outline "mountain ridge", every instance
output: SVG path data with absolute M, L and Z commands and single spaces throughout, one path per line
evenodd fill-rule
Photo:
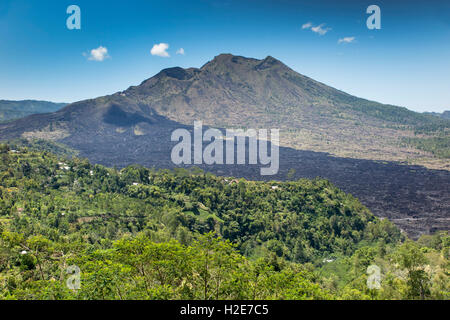
M 445 120 L 441 121 L 430 115 L 419 114 L 404 108 L 381 104 L 353 96 L 307 77 L 296 72 L 278 60 L 270 56 L 260 60 L 227 54 L 221 54 L 199 68 L 186 68 L 176 67 L 164 69 L 137 86 L 132 86 L 123 91 L 94 99 L 88 99 L 67 105 L 57 114 L 67 114 L 62 118 L 67 118 L 72 113 L 84 109 L 89 119 L 107 112 L 107 108 L 117 106 L 125 112 L 134 112 L 145 118 L 149 114 L 158 113 L 172 120 L 189 125 L 195 120 L 202 120 L 209 125 L 245 126 L 250 122 L 258 127 L 277 123 L 266 123 L 269 121 L 248 121 L 250 117 L 242 112 L 268 113 L 281 112 L 293 105 L 294 109 L 302 111 L 296 115 L 301 121 L 307 116 L 320 117 L 321 113 L 325 116 L 336 115 L 332 120 L 348 117 L 349 103 L 361 103 L 369 110 L 365 120 L 376 122 L 389 117 L 378 109 L 371 111 L 370 107 L 394 108 L 395 112 L 391 125 L 403 126 L 431 122 L 449 124 Z M 240 113 L 240 121 L 227 121 L 219 113 L 224 106 L 231 109 L 229 104 L 234 107 L 240 107 L 233 112 Z M 210 113 L 224 123 L 213 122 L 207 110 L 212 109 Z M 350 111 L 359 112 L 364 108 L 351 106 Z M 283 85 L 267 79 L 272 77 L 283 82 Z M 341 110 L 330 110 L 338 105 Z M 214 79 L 218 83 L 210 85 Z M 402 123 L 396 123 L 401 118 Z M 253 79 L 258 76 L 262 79 Z M 217 103 L 221 98 L 223 102 Z M 345 116 L 338 114 L 344 112 Z M 254 84 L 248 80 L 254 80 Z M 210 89 L 206 93 L 204 89 Z M 197 101 L 202 99 L 207 101 Z
M 48 101 L 38 100 L 0 100 L 0 121 L 9 121 L 28 116 L 33 114 L 44 113 L 49 113 L 57 111 L 63 107 L 67 105 L 67 103 L 57 103 Z

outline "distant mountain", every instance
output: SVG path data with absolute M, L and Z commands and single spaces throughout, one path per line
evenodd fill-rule
M 56 103 L 45 101 L 28 100 L 18 101 L 4 100 L 0 100 L 0 121 L 6 121 L 20 118 L 28 116 L 33 114 L 46 113 L 54 112 L 59 110 L 63 107 L 67 105 L 67 103 Z
M 446 119 L 450 119 L 450 110 L 448 110 L 441 113 L 431 112 L 425 112 L 423 113 L 428 114 L 439 117 Z
M 171 143 L 170 134 L 177 128 L 192 129 L 193 121 L 202 120 L 206 126 L 221 128 L 281 128 L 280 173 L 273 179 L 285 179 L 289 169 L 296 169 L 296 177 L 326 177 L 345 191 L 354 194 L 377 215 L 397 219 L 396 223 L 406 230 L 417 234 L 447 227 L 445 216 L 450 210 L 450 196 L 445 185 L 450 179 L 450 171 L 438 171 L 398 165 L 389 161 L 415 162 L 430 167 L 450 169 L 449 161 L 432 155 L 437 146 L 422 142 L 439 136 L 439 145 L 445 148 L 450 126 L 450 121 L 414 112 L 404 108 L 374 102 L 352 96 L 302 75 L 270 56 L 262 60 L 222 54 L 200 68 L 185 69 L 177 67 L 163 70 L 152 78 L 116 94 L 73 103 L 54 113 L 34 115 L 5 124 L 0 124 L 0 140 L 23 138 L 36 138 L 61 142 L 94 162 L 121 167 L 134 163 L 163 168 L 174 166 L 170 159 Z M 260 179 L 257 168 L 249 166 L 209 166 L 204 169 L 220 174 Z M 439 153 L 443 158 L 447 153 Z M 388 161 L 383 163 L 371 160 Z

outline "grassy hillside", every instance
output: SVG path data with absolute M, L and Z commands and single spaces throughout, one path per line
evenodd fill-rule
M 10 299 L 311 299 L 448 298 L 448 236 L 441 234 L 418 243 L 406 242 L 398 229 L 387 220 L 378 220 L 353 197 L 344 193 L 325 180 L 302 180 L 287 182 L 258 182 L 219 177 L 196 170 L 154 171 L 136 165 L 119 170 L 89 164 L 88 160 L 59 158 L 47 152 L 34 152 L 23 149 L 12 151 L 4 144 L 0 148 L 0 297 Z M 370 263 L 378 263 L 389 278 L 380 290 L 368 289 L 364 282 L 367 278 L 366 269 Z M 81 288 L 75 291 L 67 289 L 65 270 L 71 264 L 81 269 Z M 413 265 L 403 262 L 412 257 L 416 259 Z M 344 269 L 349 267 L 344 278 L 339 278 Z

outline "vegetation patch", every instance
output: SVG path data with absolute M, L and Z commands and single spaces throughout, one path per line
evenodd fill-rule
M 343 192 L 326 180 L 319 179 L 282 182 L 258 182 L 219 177 L 196 170 L 152 170 L 137 165 L 118 170 L 91 164 L 85 159 L 59 157 L 47 152 L 34 152 L 24 148 L 13 151 L 9 146 L 0 145 L 0 298 L 7 299 L 430 299 L 448 299 L 449 286 L 448 269 L 449 238 L 447 232 L 421 238 L 418 243 L 407 240 L 388 219 L 377 219 L 353 197 Z M 383 273 L 381 290 L 367 288 L 367 266 L 377 264 Z M 72 264 L 80 268 L 80 289 L 71 291 L 66 284 L 66 268 Z

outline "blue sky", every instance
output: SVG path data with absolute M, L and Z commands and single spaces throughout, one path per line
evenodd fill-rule
M 71 102 L 113 93 L 138 84 L 165 68 L 174 66 L 199 67 L 222 52 L 258 58 L 270 55 L 282 61 L 295 70 L 314 79 L 360 97 L 407 107 L 417 111 L 441 111 L 450 109 L 450 1 L 308 1 L 222 0 L 180 1 L 130 0 L 126 1 L 80 0 L 0 0 L 0 99 L 34 99 Z M 369 30 L 366 25 L 366 7 L 376 3 L 381 9 L 381 30 Z M 74 4 L 81 8 L 81 30 L 70 30 L 66 28 L 67 7 Z M 168 58 L 150 54 L 153 46 L 162 43 L 168 44 Z M 184 54 L 175 53 L 179 48 L 184 48 Z M 312 27 L 302 28 L 309 21 Z M 314 31 L 327 30 L 323 35 Z

